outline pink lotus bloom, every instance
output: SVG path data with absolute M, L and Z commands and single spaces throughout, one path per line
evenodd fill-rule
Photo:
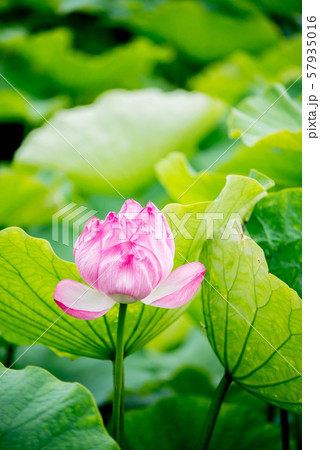
M 133 303 L 139 301 L 149 305 L 165 308 L 175 308 L 183 305 L 191 299 L 200 286 L 206 270 L 200 262 L 194 262 L 183 265 L 172 271 L 175 251 L 174 241 L 171 230 L 164 216 L 150 201 L 145 208 L 133 200 L 127 200 L 122 207 L 118 215 L 110 211 L 104 221 L 92 217 L 87 223 L 74 248 L 74 256 L 79 273 L 88 285 L 67 279 L 60 281 L 56 287 L 54 294 L 54 300 L 67 314 L 80 319 L 94 319 L 103 315 L 116 303 Z

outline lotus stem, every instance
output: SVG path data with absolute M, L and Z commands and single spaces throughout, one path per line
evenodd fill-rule
M 4 365 L 8 368 L 10 368 L 14 361 L 14 354 L 16 349 L 16 345 L 14 344 L 9 344 L 7 348 L 7 353 L 4 361 Z
M 281 408 L 280 413 L 281 430 L 282 442 L 282 450 L 290 450 L 290 437 L 289 430 L 288 411 Z
M 209 444 L 211 440 L 212 435 L 218 415 L 221 406 L 226 393 L 232 381 L 231 377 L 226 373 L 221 380 L 215 391 L 209 411 L 206 420 L 200 439 L 200 444 L 199 448 L 203 450 L 208 449 Z
M 124 357 L 124 327 L 127 305 L 125 304 L 120 304 L 119 309 L 117 333 L 116 349 L 116 353 L 114 365 L 114 386 L 113 409 L 112 415 L 113 429 L 113 436 L 117 442 L 121 445 L 123 438 L 123 430 L 124 398 L 124 367 L 123 363 Z

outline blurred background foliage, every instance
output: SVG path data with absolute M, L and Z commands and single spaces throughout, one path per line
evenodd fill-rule
M 185 1 L 149 0 L 0 0 L 0 113 L 1 151 L 0 186 L 2 194 L 0 209 L 0 226 L 21 225 L 30 235 L 48 239 L 59 257 L 72 261 L 72 246 L 52 239 L 52 215 L 71 202 L 84 205 L 102 219 L 111 210 L 118 210 L 124 201 L 116 190 L 143 203 L 152 200 L 160 207 L 173 201 L 185 204 L 215 199 L 225 184 L 226 175 L 233 173 L 248 175 L 251 169 L 260 170 L 276 182 L 273 193 L 256 206 L 247 229 L 264 250 L 272 272 L 301 294 L 301 79 L 301 2 L 296 0 Z M 208 400 L 222 373 L 222 366 L 214 355 L 203 333 L 201 305 L 198 298 L 180 319 L 164 333 L 126 360 L 127 427 L 136 437 L 126 444 L 129 449 L 190 447 L 208 407 Z M 222 449 L 246 448 L 280 449 L 279 412 L 233 385 L 218 422 L 214 445 Z M 111 363 L 83 358 L 74 361 L 59 357 L 44 347 L 36 346 L 23 356 L 15 368 L 33 364 L 45 368 L 61 380 L 79 381 L 92 391 L 106 424 L 111 414 L 112 376 Z M 0 355 L 4 364 L 23 353 L 24 347 L 13 347 L 1 339 Z M 172 444 L 155 432 L 161 428 L 171 437 L 170 423 L 181 423 Z M 257 127 L 246 130 L 278 97 L 282 97 L 261 119 Z M 181 196 L 202 171 L 206 171 L 200 180 Z M 60 221 L 60 237 L 63 229 L 73 225 Z M 90 164 L 79 155 L 78 149 Z

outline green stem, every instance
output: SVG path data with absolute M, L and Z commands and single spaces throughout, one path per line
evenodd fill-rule
M 113 414 L 112 418 L 113 424 L 113 436 L 119 444 L 122 442 L 123 432 L 123 421 L 124 399 L 124 370 L 123 366 L 124 352 L 124 327 L 127 305 L 125 304 L 120 304 L 119 309 L 117 333 L 116 352 L 115 360 L 114 365 L 114 387 L 113 410 Z
M 226 393 L 232 381 L 229 375 L 226 373 L 221 380 L 217 388 L 216 388 L 208 414 L 206 420 L 200 439 L 199 449 L 205 450 L 208 448 L 212 435 L 218 415 L 221 406 Z
M 267 407 L 267 422 L 273 422 L 275 417 L 276 409 L 277 409 L 274 405 L 270 404 L 268 404 Z
M 302 431 L 301 416 L 294 414 L 293 417 L 295 433 L 296 441 L 296 449 L 298 450 L 302 450 Z
M 289 430 L 288 411 L 281 408 L 280 413 L 281 430 L 282 442 L 282 450 L 290 450 L 290 437 Z
M 120 430 L 122 430 L 122 436 L 120 436 L 121 443 L 123 443 L 122 440 L 124 433 L 124 420 L 125 402 L 125 395 L 124 376 L 124 371 L 123 369 L 122 378 L 122 387 L 121 404 L 121 408 L 122 414 L 120 414 Z
M 7 350 L 7 354 L 5 358 L 4 365 L 8 368 L 11 366 L 14 361 L 14 355 L 16 347 L 16 345 L 14 344 L 9 344 Z

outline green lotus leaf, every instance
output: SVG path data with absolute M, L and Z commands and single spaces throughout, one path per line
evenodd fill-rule
M 177 152 L 171 152 L 168 156 L 161 160 L 156 165 L 156 171 L 158 179 L 165 188 L 171 198 L 180 203 L 186 204 L 209 201 L 213 198 L 216 198 L 226 183 L 227 177 L 227 173 L 213 172 L 204 170 L 199 172 L 195 171 L 188 161 L 184 154 Z M 257 171 L 252 170 L 249 177 L 257 179 L 260 184 L 265 184 L 265 188 L 268 189 L 274 186 L 274 181 Z
M 272 85 L 266 92 L 265 97 L 250 97 L 244 100 L 231 114 L 229 120 L 229 129 L 231 137 L 238 138 L 234 140 L 228 140 L 224 137 L 213 144 L 211 149 L 198 153 L 195 159 L 201 160 L 196 165 L 204 168 L 197 173 L 188 162 L 186 156 L 181 153 L 174 152 L 166 156 L 156 164 L 156 171 L 158 178 L 173 199 L 182 203 L 189 203 L 209 200 L 219 193 L 226 177 L 230 173 L 242 175 L 246 175 L 253 169 L 262 173 L 274 180 L 276 189 L 301 186 L 302 180 L 302 171 L 301 167 L 302 157 L 301 108 L 296 100 L 292 100 L 281 85 Z
M 226 183 L 226 175 L 217 173 L 213 174 L 210 171 L 201 173 L 194 170 L 189 163 L 187 158 L 183 153 L 177 152 L 173 152 L 158 162 L 155 167 L 156 173 L 159 180 L 173 200 L 183 204 L 188 204 L 197 202 L 210 201 L 210 199 L 216 198 Z
M 212 202 L 205 202 L 188 205 L 174 204 L 169 204 L 163 209 L 174 235 L 176 251 L 175 254 L 175 267 L 196 260 L 203 245 L 206 239 L 212 239 L 213 235 L 227 229 L 231 226 L 236 218 L 240 218 L 245 219 L 250 215 L 255 204 L 266 195 L 266 190 L 259 182 L 252 178 L 234 175 L 229 175 L 226 180 L 226 185 L 217 198 Z
M 31 174 L 26 172 L 3 167 L 0 171 L 0 190 L 2 193 L 2 200 L 0 204 L 0 224 L 3 226 L 8 226 L 13 224 L 26 227 L 36 224 L 46 224 L 51 223 L 53 214 L 58 210 L 65 206 L 71 191 L 70 183 L 62 176 L 58 176 L 48 173 L 43 173 Z
M 236 50 L 243 50 L 251 52 L 258 52 L 277 42 L 280 36 L 277 27 L 265 17 L 257 12 L 240 11 L 223 12 L 216 9 L 213 11 L 209 8 L 197 2 L 187 1 L 167 2 L 147 8 L 132 8 L 125 14 L 118 14 L 114 12 L 113 17 L 120 23 L 128 26 L 161 42 L 169 43 L 180 52 L 194 60 L 205 63 L 224 56 Z
M 118 189 L 123 196 L 135 193 L 140 189 L 148 187 L 154 180 L 153 165 L 170 151 L 181 150 L 189 154 L 193 152 L 198 142 L 218 122 L 225 111 L 224 105 L 219 100 L 215 101 L 204 94 L 179 90 L 167 93 L 154 88 L 135 91 L 116 90 L 108 92 L 99 97 L 93 104 L 62 111 L 53 116 L 50 124 L 46 124 L 30 133 L 15 154 L 15 163 L 31 168 L 63 168 L 65 173 L 75 182 L 79 191 L 86 194 L 109 193 L 116 195 Z
M 274 84 L 269 87 L 263 96 L 254 96 L 246 98 L 235 108 L 232 111 L 229 118 L 229 133 L 232 138 L 236 138 L 240 137 L 247 146 L 251 147 L 258 142 L 283 149 L 290 149 L 295 150 L 301 147 L 301 139 L 302 117 L 301 104 L 291 98 L 283 86 L 279 84 Z
M 130 450 L 138 450 L 161 449 L 174 450 L 182 448 L 188 450 L 199 448 L 199 440 L 210 405 L 209 397 L 184 395 L 163 399 L 148 408 L 128 411 L 125 417 L 126 435 L 126 447 Z M 250 448 L 264 450 L 281 450 L 280 427 L 274 424 L 265 424 L 265 413 L 259 406 L 259 410 L 256 404 L 252 405 L 248 395 L 243 400 L 242 404 L 230 403 L 226 402 L 222 406 L 208 450 L 220 449 L 229 450 L 246 450 Z
M 91 102 L 96 96 L 109 89 L 121 88 L 126 89 L 138 89 L 148 86 L 153 78 L 153 73 L 155 65 L 160 62 L 165 63 L 171 61 L 173 57 L 173 51 L 165 47 L 161 47 L 144 37 L 137 38 L 131 42 L 103 52 L 98 55 L 88 54 L 73 47 L 73 36 L 71 30 L 67 28 L 57 28 L 28 35 L 14 35 L 0 43 L 0 47 L 3 58 L 2 74 L 18 89 L 40 99 L 60 95 L 69 96 L 72 104 L 87 103 Z M 3 29 L 2 34 L 7 31 Z M 35 77 L 35 67 L 37 76 Z M 154 83 L 158 82 L 154 78 Z
M 108 434 L 103 425 L 102 419 L 95 403 L 89 391 L 77 383 L 65 383 L 60 381 L 45 370 L 31 366 L 21 370 L 6 369 L 0 363 L 0 375 L 1 379 L 0 388 L 1 401 L 0 412 L 0 440 L 2 448 L 18 449 L 31 448 L 35 450 L 65 448 L 89 449 L 88 448 L 115 450 L 119 449 L 118 445 Z
M 291 187 L 299 187 L 302 183 L 302 138 L 301 131 L 296 133 L 292 133 L 288 131 L 283 131 L 257 142 L 253 147 L 241 146 L 230 149 L 230 153 L 225 155 L 225 161 L 222 157 L 213 167 L 217 173 L 231 173 L 247 174 L 251 169 L 255 169 L 265 174 L 274 180 L 276 189 L 281 189 Z
M 302 289 L 302 191 L 299 187 L 294 189 L 285 189 L 277 193 L 274 193 L 263 199 L 256 206 L 249 221 L 246 225 L 248 231 L 250 235 L 264 250 L 270 271 L 294 289 L 301 295 Z
M 301 36 L 295 36 L 288 39 L 283 39 L 274 46 L 266 50 L 261 54 L 254 56 L 248 53 L 242 52 L 233 53 L 221 61 L 214 62 L 208 66 L 189 80 L 189 84 L 191 88 L 205 93 L 233 105 L 240 101 L 245 95 L 256 87 L 261 85 L 263 81 L 272 83 L 276 82 L 289 85 L 297 79 L 301 74 L 301 53 L 302 49 Z
M 207 268 L 206 279 L 202 288 L 202 298 L 205 321 L 208 338 L 213 349 L 228 373 L 240 386 L 261 398 L 277 406 L 295 412 L 301 412 L 301 325 L 301 300 L 297 293 L 276 277 L 268 273 L 268 268 L 263 251 L 252 239 L 246 238 L 243 234 L 235 233 L 226 240 L 220 235 L 205 243 L 200 259 Z

